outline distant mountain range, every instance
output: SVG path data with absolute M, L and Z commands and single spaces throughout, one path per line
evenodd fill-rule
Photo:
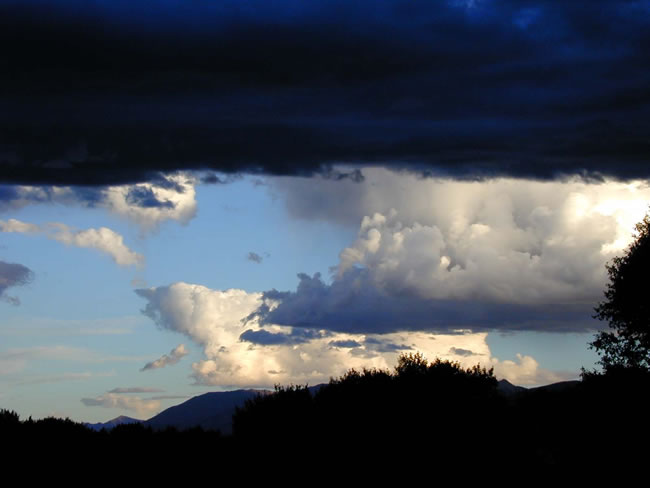
M 232 430 L 232 417 L 237 407 L 243 406 L 246 401 L 258 395 L 272 394 L 271 390 L 241 389 L 227 392 L 211 392 L 196 396 L 180 404 L 167 409 L 147 420 L 140 420 L 125 416 L 120 416 L 104 423 L 84 424 L 90 428 L 98 431 L 104 428 L 109 430 L 120 424 L 142 423 L 155 429 L 161 429 L 172 427 L 181 430 L 197 427 L 201 427 L 205 430 L 219 430 L 224 434 L 230 434 Z M 498 382 L 498 391 L 507 396 L 511 396 L 533 391 L 558 391 L 574 387 L 581 382 L 577 381 L 566 381 L 529 389 L 524 387 L 514 385 L 504 379 Z M 313 394 L 324 385 L 308 387 Z
M 249 389 L 224 392 L 216 392 L 206 393 L 192 398 L 178 405 L 169 408 L 143 423 L 155 429 L 162 429 L 171 426 L 181 430 L 199 426 L 206 430 L 219 430 L 225 434 L 230 434 L 232 430 L 232 417 L 237 406 L 243 406 L 246 401 L 258 395 L 265 395 L 273 392 L 266 390 L 260 390 Z
M 247 399 L 251 399 L 260 394 L 265 395 L 273 392 L 266 390 L 243 389 L 234 391 L 220 392 L 211 392 L 196 396 L 180 404 L 167 409 L 147 420 L 142 420 L 121 416 L 103 423 L 84 423 L 87 427 L 98 431 L 104 428 L 109 430 L 121 424 L 140 423 L 158 430 L 170 427 L 183 430 L 195 427 L 200 427 L 206 430 L 219 430 L 225 434 L 230 434 L 232 430 L 232 418 L 236 407 L 243 406 Z

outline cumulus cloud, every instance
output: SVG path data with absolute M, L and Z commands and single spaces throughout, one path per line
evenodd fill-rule
M 0 300 L 15 305 L 19 305 L 20 301 L 18 297 L 10 296 L 5 293 L 9 288 L 26 285 L 32 281 L 34 275 L 32 271 L 24 265 L 15 263 L 8 263 L 0 260 Z
M 274 325 L 261 326 L 251 314 L 266 300 L 270 309 L 276 305 L 259 293 L 248 293 L 242 290 L 214 290 L 196 284 L 176 283 L 171 285 L 135 291 L 148 302 L 143 311 L 161 328 L 183 334 L 202 347 L 205 359 L 192 364 L 192 375 L 196 383 L 210 385 L 248 387 L 294 382 L 316 384 L 343 373 L 351 367 L 360 368 L 364 367 L 393 368 L 400 353 L 410 351 L 420 351 L 430 358 L 439 357 L 458 361 L 467 367 L 475 364 L 476 357 L 469 357 L 462 351 L 473 351 L 486 366 L 499 363 L 497 359 L 491 359 L 485 333 L 474 333 L 458 330 L 453 334 L 434 334 L 424 331 L 353 334 L 323 330 L 313 331 Z M 516 378 L 522 366 L 507 364 L 502 373 L 508 378 Z M 535 372 L 544 371 L 538 367 L 531 372 L 530 378 L 535 377 Z
M 383 330 L 434 328 L 506 329 L 577 330 L 595 327 L 590 311 L 602 295 L 606 280 L 605 264 L 630 242 L 634 223 L 642 218 L 650 199 L 650 189 L 644 182 L 590 184 L 583 181 L 545 182 L 501 179 L 472 182 L 427 179 L 375 169 L 365 171 L 366 180 L 353 186 L 333 186 L 325 181 L 307 188 L 301 179 L 273 179 L 274 190 L 285 197 L 290 212 L 296 217 L 350 224 L 352 219 L 360 221 L 357 240 L 342 251 L 331 284 L 317 276 L 300 275 L 296 292 L 266 292 L 264 297 L 276 297 L 281 303 L 273 310 L 259 309 L 263 323 L 364 332 L 364 321 Z
M 33 234 L 42 234 L 51 239 L 77 247 L 94 249 L 110 256 L 117 265 L 124 266 L 142 266 L 144 262 L 144 256 L 133 251 L 125 245 L 122 235 L 106 227 L 101 227 L 97 229 L 76 230 L 62 223 L 49 223 L 43 226 L 39 226 L 19 221 L 14 218 L 7 221 L 0 220 L 0 231 Z
M 500 378 L 504 378 L 514 384 L 524 386 L 538 386 L 557 382 L 577 379 L 577 372 L 559 371 L 551 371 L 546 369 L 540 368 L 539 364 L 533 357 L 516 353 L 516 361 L 508 360 L 500 360 L 496 358 L 492 358 L 490 363 L 494 368 L 495 375 Z
M 154 361 L 148 363 L 139 371 L 144 371 L 153 369 L 157 369 L 176 364 L 185 356 L 190 352 L 187 349 L 184 344 L 180 344 L 175 348 L 171 350 L 169 354 L 164 355 Z
M 107 393 L 94 398 L 82 398 L 81 401 L 85 406 L 92 407 L 114 408 L 134 411 L 140 414 L 145 415 L 150 414 L 160 409 L 160 401 L 155 399 L 143 399 L 139 397 L 125 396 L 113 393 Z
M 0 185 L 0 211 L 15 210 L 32 204 L 53 203 L 67 205 L 75 205 L 93 208 L 103 208 L 115 215 L 136 223 L 144 233 L 156 230 L 162 222 L 172 220 L 186 225 L 196 214 L 197 208 L 195 186 L 198 182 L 198 178 L 192 174 L 180 172 L 166 175 L 161 174 L 144 183 L 95 187 L 46 186 L 6 186 Z M 17 232 L 27 232 L 29 229 L 22 229 Z
M 174 220 L 186 225 L 196 214 L 197 209 L 195 187 L 197 180 L 195 176 L 184 173 L 172 174 L 174 175 L 161 176 L 152 182 L 139 183 L 134 185 L 123 185 L 106 187 L 103 191 L 103 203 L 110 211 L 137 223 L 145 231 L 155 230 L 163 221 Z

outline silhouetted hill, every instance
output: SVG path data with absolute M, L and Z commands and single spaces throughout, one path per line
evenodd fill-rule
M 230 434 L 232 430 L 232 416 L 236 407 L 243 406 L 247 399 L 251 399 L 260 394 L 265 395 L 271 392 L 267 390 L 242 389 L 228 392 L 212 392 L 194 397 L 178 405 L 169 408 L 148 420 L 144 422 L 144 426 L 149 426 L 155 429 L 163 429 L 167 427 L 172 427 L 182 430 L 196 427 L 200 427 L 206 430 L 219 430 L 225 434 Z
M 514 385 L 508 381 L 504 379 L 498 381 L 497 390 L 501 393 L 507 396 L 515 395 L 524 392 L 528 390 L 524 387 Z
M 103 429 L 110 430 L 118 425 L 127 424 L 140 423 L 145 421 L 137 419 L 122 415 L 103 423 L 84 423 L 85 426 L 93 430 L 98 431 Z

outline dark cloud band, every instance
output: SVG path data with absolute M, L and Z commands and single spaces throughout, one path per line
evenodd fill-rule
M 648 4 L 624 0 L 433 2 L 371 1 L 255 2 L 157 2 L 64 2 L 27 0 L 0 4 L 0 45 L 3 73 L 0 89 L 0 180 L 9 183 L 106 185 L 147 180 L 160 171 L 210 169 L 229 174 L 238 172 L 299 175 L 328 174 L 334 164 L 379 165 L 466 178 L 502 175 L 548 179 L 565 174 L 627 178 L 648 177 L 650 94 Z M 141 195 L 133 195 L 140 203 L 160 204 Z
M 474 332 L 493 331 L 513 331 L 582 332 L 594 330 L 601 326 L 591 318 L 593 305 L 581 303 L 555 303 L 523 304 L 503 303 L 472 300 L 426 300 L 411 294 L 389 295 L 377 289 L 368 279 L 368 270 L 354 269 L 327 285 L 318 273 L 312 277 L 304 274 L 299 275 L 299 284 L 295 292 L 278 292 L 274 290 L 264 293 L 263 298 L 282 301 L 274 310 L 262 305 L 248 319 L 258 318 L 262 325 L 271 324 L 316 330 L 322 329 L 334 332 L 365 334 L 384 334 L 403 331 L 425 331 L 443 333 L 456 333 L 463 330 L 470 330 Z M 403 349 L 408 346 L 394 346 Z

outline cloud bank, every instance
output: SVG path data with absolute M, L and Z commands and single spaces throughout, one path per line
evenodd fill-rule
M 314 331 L 274 325 L 262 326 L 248 316 L 262 304 L 262 294 L 233 289 L 222 291 L 188 283 L 176 283 L 171 285 L 135 291 L 147 302 L 143 312 L 161 328 L 183 334 L 202 347 L 206 359 L 192 363 L 192 376 L 197 384 L 216 385 L 226 387 L 268 387 L 277 383 L 303 383 L 315 384 L 328 381 L 330 377 L 342 374 L 351 367 L 360 368 L 366 367 L 393 368 L 400 352 L 420 351 L 430 358 L 440 357 L 458 361 L 467 366 L 476 364 L 477 360 L 488 367 L 494 364 L 497 374 L 519 384 L 540 384 L 553 373 L 541 368 L 530 356 L 522 356 L 518 362 L 504 361 L 492 358 L 486 340 L 487 334 L 457 331 L 453 334 L 435 334 L 419 331 L 406 332 L 353 334 L 324 330 Z M 466 354 L 468 350 L 475 354 L 470 357 Z
M 207 2 L 106 2 L 26 0 L 0 4 L 0 31 L 4 76 L 0 82 L 0 180 L 11 184 L 110 185 L 147 181 L 157 172 L 192 169 L 288 175 L 327 173 L 333 164 L 377 165 L 459 177 L 511 176 L 549 179 L 561 174 L 607 175 L 622 178 L 648 177 L 650 99 L 648 93 L 650 54 L 649 10 L 646 2 L 625 0 L 578 0 L 563 2 L 546 0 L 405 2 L 398 0 L 235 1 Z M 144 192 L 132 198 L 147 201 Z

